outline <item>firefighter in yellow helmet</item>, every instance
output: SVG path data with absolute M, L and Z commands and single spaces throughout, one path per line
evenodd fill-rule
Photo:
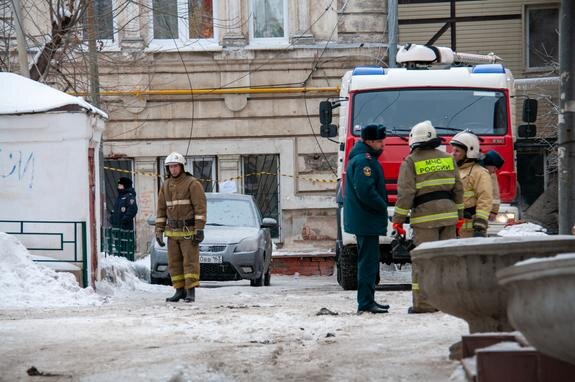
M 186 302 L 195 302 L 195 288 L 199 285 L 200 275 L 199 252 L 199 244 L 204 238 L 203 230 L 206 222 L 206 198 L 202 184 L 184 169 L 185 159 L 181 154 L 174 152 L 169 155 L 165 161 L 168 177 L 162 185 L 159 194 L 156 218 L 156 240 L 160 246 L 165 246 L 163 236 L 168 237 L 168 269 L 170 274 L 172 285 L 176 290 L 174 295 L 165 301 L 176 302 L 182 299 Z
M 459 236 L 464 238 L 469 237 L 487 237 L 487 232 L 489 215 L 493 204 L 493 195 L 491 175 L 487 169 L 480 165 L 480 145 L 478 137 L 474 134 L 468 131 L 464 131 L 457 134 L 453 137 L 450 143 L 453 149 L 453 156 L 457 163 L 464 188 L 464 222 L 458 226 Z
M 448 154 L 437 149 L 441 141 L 430 121 L 425 121 L 415 125 L 412 129 L 409 136 L 410 155 L 406 157 L 401 166 L 398 179 L 398 195 L 393 218 L 393 227 L 398 234 L 405 235 L 403 225 L 409 213 L 410 222 L 414 235 L 414 243 L 418 245 L 425 242 L 452 239 L 456 238 L 456 224 L 463 215 L 463 188 L 454 159 Z M 425 291 L 420 289 L 417 280 L 422 271 L 416 264 L 412 264 L 412 288 L 413 306 L 409 309 L 409 313 L 423 313 L 436 311 L 433 307 L 426 302 Z

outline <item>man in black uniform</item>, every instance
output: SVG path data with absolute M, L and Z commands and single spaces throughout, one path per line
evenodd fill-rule
M 358 312 L 387 313 L 390 306 L 376 303 L 374 298 L 376 278 L 379 272 L 379 235 L 386 235 L 388 222 L 387 199 L 383 170 L 378 160 L 383 151 L 383 141 L 386 135 L 384 126 L 368 125 L 361 130 L 361 141 L 357 142 L 349 154 L 344 187 L 344 225 L 345 231 L 356 235 L 358 250 L 358 288 L 357 292 Z

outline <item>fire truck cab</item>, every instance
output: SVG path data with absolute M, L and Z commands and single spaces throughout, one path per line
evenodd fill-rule
M 514 146 L 516 135 L 514 120 L 515 110 L 513 77 L 510 71 L 497 61 L 498 57 L 491 55 L 459 55 L 450 49 L 408 44 L 399 50 L 396 62 L 403 64 L 402 68 L 385 68 L 377 66 L 357 67 L 343 75 L 340 91 L 340 99 L 320 103 L 321 136 L 326 137 L 338 137 L 338 186 L 337 191 L 338 225 L 338 237 L 336 245 L 338 282 L 345 289 L 357 289 L 357 250 L 355 236 L 343 230 L 343 197 L 348 155 L 354 145 L 360 138 L 360 130 L 369 123 L 386 126 L 387 135 L 383 154 L 379 158 L 386 181 L 388 196 L 388 216 L 392 217 L 397 194 L 397 181 L 400 166 L 403 160 L 409 153 L 408 138 L 411 128 L 420 121 L 430 120 L 442 139 L 441 150 L 452 151 L 449 143 L 452 137 L 460 131 L 469 130 L 480 137 L 481 153 L 494 149 L 506 160 L 497 175 L 500 189 L 501 205 L 496 221 L 490 222 L 489 234 L 494 234 L 511 220 L 518 218 L 518 208 L 510 204 L 515 200 L 517 185 Z M 380 259 L 386 263 L 395 262 L 390 253 L 393 238 L 390 222 L 387 235 L 380 237 Z M 339 126 L 331 125 L 331 110 L 339 106 Z M 480 63 L 473 65 L 465 63 L 474 60 Z

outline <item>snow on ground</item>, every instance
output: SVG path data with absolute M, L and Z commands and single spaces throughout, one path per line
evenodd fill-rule
M 111 256 L 107 256 L 102 253 L 99 258 L 99 262 L 100 272 L 102 276 L 100 281 L 96 281 L 96 289 L 99 294 L 113 298 L 120 296 L 129 296 L 135 291 L 142 291 L 146 292 L 161 291 L 165 290 L 164 286 L 153 285 L 149 284 L 150 274 L 150 256 L 139 259 L 134 262 L 130 261 L 123 257 Z
M 91 288 L 83 289 L 79 286 L 74 276 L 70 273 L 58 273 L 48 267 L 34 263 L 28 251 L 15 236 L 0 232 L 0 309 L 31 308 L 46 308 L 72 306 L 97 305 L 102 304 L 102 298 L 95 293 Z
M 527 222 L 527 223 L 518 224 L 507 226 L 497 233 L 498 236 L 507 237 L 518 237 L 531 236 L 547 236 L 546 229 L 536 224 Z
M 39 371 L 59 375 L 61 380 L 102 381 L 185 381 L 319 380 L 446 381 L 457 365 L 448 359 L 448 347 L 469 331 L 465 322 L 442 313 L 409 315 L 405 312 L 411 304 L 411 292 L 376 292 L 377 301 L 391 304 L 390 313 L 382 315 L 356 314 L 356 291 L 342 291 L 333 277 L 300 277 L 272 275 L 272 286 L 255 288 L 246 280 L 234 282 L 202 282 L 195 303 L 166 303 L 164 298 L 174 293 L 171 287 L 146 284 L 135 275 L 139 266 L 122 259 L 108 257 L 100 260 L 104 271 L 114 265 L 109 277 L 98 284 L 100 293 L 112 296 L 99 306 L 63 307 L 48 310 L 36 309 L 0 310 L 0 379 L 19 380 L 27 378 L 26 371 L 34 365 Z M 387 269 L 382 273 L 382 283 L 393 279 L 409 280 L 409 268 L 398 271 Z M 315 315 L 322 308 L 327 308 L 337 315 Z

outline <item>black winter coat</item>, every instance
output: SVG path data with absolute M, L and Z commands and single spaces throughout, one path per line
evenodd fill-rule
M 133 230 L 134 228 L 133 220 L 138 210 L 136 199 L 136 191 L 132 188 L 121 190 L 116 201 L 110 218 L 110 222 L 113 228 L 119 228 L 127 230 Z

